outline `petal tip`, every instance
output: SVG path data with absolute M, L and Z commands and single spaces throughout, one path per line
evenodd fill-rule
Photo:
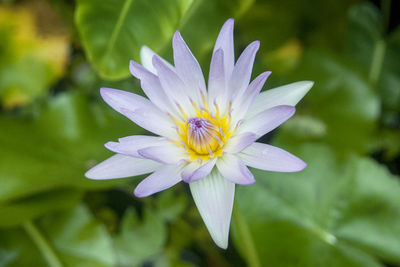
M 301 165 L 300 163 L 299 170 L 297 171 L 301 171 L 305 169 L 308 165 L 307 163 L 301 160 Z
M 136 197 L 141 198 L 148 196 L 142 192 L 139 192 L 141 191 L 137 188 L 139 187 L 136 187 L 133 193 Z
M 234 18 L 230 18 L 226 20 L 223 25 L 222 28 L 226 27 L 231 28 L 233 29 L 234 23 Z
M 130 60 L 129 65 L 129 69 L 131 74 L 136 77 L 136 66 L 137 68 L 138 62 L 137 64 L 134 60 Z
M 104 144 L 105 148 L 106 148 L 111 151 L 114 152 L 115 152 L 116 145 L 117 147 L 119 143 L 118 142 L 114 142 L 110 141 L 111 142 L 108 142 Z
M 182 39 L 182 38 L 181 34 L 179 30 L 176 30 L 173 36 L 173 41 L 178 39 Z
M 104 180 L 104 179 L 99 177 L 98 173 L 95 172 L 96 168 L 94 167 L 90 169 L 83 175 L 87 178 L 93 180 Z

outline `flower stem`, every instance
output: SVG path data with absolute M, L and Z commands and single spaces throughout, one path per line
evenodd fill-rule
M 239 236 L 239 240 L 241 241 L 242 245 L 241 247 L 243 248 L 245 253 L 246 259 L 248 266 L 253 267 L 261 267 L 260 261 L 255 247 L 254 242 L 249 229 L 247 222 L 246 222 L 244 217 L 240 210 L 238 203 L 236 203 L 235 207 L 234 205 L 233 217 L 236 229 Z
M 375 45 L 375 48 L 373 54 L 370 70 L 369 74 L 369 78 L 370 82 L 374 85 L 376 85 L 380 75 L 382 67 L 385 54 L 386 44 L 385 46 L 385 41 L 381 39 L 382 40 L 377 41 Z
M 63 266 L 61 262 L 57 256 L 55 252 L 49 243 L 40 231 L 35 225 L 32 221 L 26 221 L 22 226 L 24 227 L 23 228 L 32 240 L 36 246 L 37 246 L 43 257 L 47 262 L 50 267 L 61 267 Z

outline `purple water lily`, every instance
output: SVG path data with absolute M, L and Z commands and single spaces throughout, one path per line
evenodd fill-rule
M 141 65 L 131 60 L 130 69 L 133 76 L 140 79 L 142 88 L 149 99 L 132 93 L 108 88 L 101 88 L 101 96 L 113 108 L 140 126 L 159 136 L 148 136 L 140 135 L 124 137 L 115 142 L 109 142 L 104 145 L 116 154 L 92 168 L 85 175 L 91 179 L 114 179 L 152 173 L 137 185 L 134 194 L 138 197 L 145 197 L 170 187 L 181 181 L 188 183 L 196 205 L 215 243 L 222 248 L 227 248 L 229 229 L 234 198 L 235 184 L 246 185 L 256 182 L 247 166 L 269 171 L 286 172 L 295 172 L 304 169 L 306 165 L 301 159 L 277 147 L 257 142 L 256 140 L 277 127 L 291 117 L 295 112 L 295 106 L 314 84 L 310 81 L 303 81 L 260 92 L 271 71 L 262 73 L 250 83 L 252 68 L 256 53 L 259 47 L 259 41 L 255 41 L 248 45 L 235 63 L 233 36 L 234 19 L 228 19 L 223 26 L 216 41 L 211 61 L 208 84 L 206 83 L 200 66 L 177 30 L 173 38 L 174 67 L 145 46 L 141 50 Z

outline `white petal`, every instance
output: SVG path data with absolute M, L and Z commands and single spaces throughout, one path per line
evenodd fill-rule
M 234 65 L 234 43 L 233 36 L 234 20 L 231 18 L 226 21 L 222 27 L 218 36 L 214 47 L 213 54 L 219 49 L 221 48 L 223 50 L 224 58 L 224 66 L 226 82 L 230 79 Z
M 124 115 L 143 128 L 159 135 L 175 138 L 177 134 L 173 128 L 175 125 L 171 119 L 146 98 L 132 93 L 120 90 L 108 88 L 101 88 L 100 91 L 101 95 L 105 102 L 117 111 Z
M 177 111 L 176 110 L 168 98 L 162 87 L 158 77 L 154 74 L 145 68 L 141 65 L 132 60 L 131 59 L 129 68 L 132 75 L 141 80 L 141 87 L 147 96 L 151 101 L 156 106 L 160 109 L 165 112 L 174 113 Z
M 254 41 L 246 47 L 247 48 L 243 51 L 235 65 L 229 83 L 229 87 L 230 95 L 233 99 L 238 97 L 242 97 L 242 96 L 249 84 L 253 67 L 255 56 L 258 50 L 260 45 L 260 41 Z
M 270 71 L 265 71 L 267 72 L 262 73 L 255 78 L 250 84 L 246 90 L 243 97 L 235 98 L 232 104 L 232 111 L 231 116 L 232 124 L 235 124 L 246 116 L 248 110 L 252 105 L 259 94 L 264 84 L 271 73 Z
M 269 171 L 284 172 L 295 172 L 303 170 L 307 165 L 304 161 L 286 151 L 276 147 L 269 145 L 261 143 L 255 143 L 238 154 L 245 164 L 251 167 L 255 168 Z
M 109 142 L 105 144 L 106 148 L 116 153 L 137 157 L 141 158 L 137 151 L 140 149 L 152 146 L 156 146 L 168 143 L 169 141 L 162 137 L 154 136 L 134 135 L 136 136 L 130 136 L 119 139 L 119 142 Z
M 175 68 L 177 73 L 181 79 L 187 86 L 187 92 L 191 97 L 194 100 L 199 104 L 201 104 L 202 96 L 201 98 L 201 93 L 206 97 L 206 87 L 204 77 L 200 66 L 198 62 L 183 39 L 179 31 L 176 31 L 173 37 L 173 51 Z
M 218 170 L 214 169 L 211 174 L 204 178 L 195 182 L 189 183 L 190 189 L 195 202 L 198 209 L 214 242 L 221 248 L 226 249 L 228 245 L 228 240 L 229 230 L 234 198 L 235 184 L 227 180 L 220 174 Z
M 140 59 L 142 64 L 146 69 L 155 74 L 156 74 L 156 71 L 152 64 L 152 58 L 156 53 L 148 47 L 146 46 L 142 46 L 140 50 Z
M 140 56 L 141 62 L 144 67 L 151 72 L 155 74 L 157 74 L 157 73 L 152 63 L 152 59 L 154 55 L 158 55 L 155 52 L 148 47 L 146 46 L 142 46 L 140 50 Z M 173 70 L 174 68 L 171 64 L 162 58 L 160 59 L 171 69 Z
M 196 181 L 205 177 L 211 172 L 215 164 L 216 160 L 216 159 L 209 161 L 206 163 L 202 164 L 196 161 L 194 161 L 188 164 L 184 169 L 181 174 L 183 181 L 188 182 L 188 183 Z
M 245 118 L 250 118 L 259 113 L 265 110 L 275 106 L 282 105 L 286 105 L 295 106 L 313 86 L 314 82 L 310 81 L 300 81 L 275 88 L 262 92 L 256 99 L 254 103 L 250 108 Z
M 173 165 L 166 165 L 143 180 L 137 186 L 134 191 L 135 196 L 140 197 L 145 197 L 155 193 L 159 192 L 168 188 L 172 186 L 181 181 L 180 173 L 182 167 Z
M 254 133 L 259 137 L 260 137 L 276 128 L 291 117 L 295 112 L 295 107 L 291 106 L 280 106 L 276 106 L 264 111 L 244 122 L 238 127 L 237 134 L 245 132 L 250 132 Z
M 176 164 L 185 159 L 188 157 L 187 152 L 181 147 L 177 146 L 177 145 L 170 142 L 168 142 L 164 144 L 159 146 L 152 146 L 140 149 L 138 152 L 142 157 L 150 159 L 161 163 L 168 164 Z
M 158 135 L 170 138 L 174 140 L 178 138 L 178 137 L 174 123 L 164 114 L 158 111 L 151 108 L 141 108 L 134 110 L 122 109 L 121 113 L 130 119 L 138 125 L 143 128 Z
M 178 104 L 182 107 L 185 112 L 195 112 L 191 103 L 190 98 L 187 91 L 188 91 L 185 85 L 178 75 L 172 70 L 168 68 L 158 56 L 153 56 L 153 65 L 157 71 L 160 82 L 165 92 L 170 98 L 172 103 Z
M 211 60 L 209 75 L 208 88 L 208 99 L 209 105 L 212 109 L 212 112 L 216 112 L 215 105 L 216 103 L 221 110 L 221 111 L 225 110 L 228 98 L 228 95 L 224 70 L 224 55 L 222 49 L 217 49 L 214 53 Z
M 145 174 L 159 169 L 162 165 L 153 161 L 145 159 L 136 158 L 119 154 L 113 156 L 98 164 L 86 172 L 85 175 L 88 178 L 97 180 L 110 179 L 121 178 L 135 176 Z
M 219 158 L 216 164 L 218 169 L 224 178 L 225 178 L 236 184 L 240 184 L 245 185 L 253 184 L 255 181 L 254 176 L 242 161 L 241 159 L 234 155 L 231 154 L 227 154 L 220 158 Z
M 234 137 L 229 138 L 227 142 L 224 147 L 225 152 L 234 154 L 239 152 L 241 151 L 255 142 L 255 140 L 259 137 L 255 134 L 250 132 L 246 132 L 241 134 L 233 136 Z
M 100 93 L 104 101 L 109 105 L 115 110 L 121 113 L 122 109 L 134 110 L 140 108 L 147 107 L 156 109 L 156 107 L 147 99 L 143 97 L 133 93 L 116 89 L 108 88 L 101 88 Z

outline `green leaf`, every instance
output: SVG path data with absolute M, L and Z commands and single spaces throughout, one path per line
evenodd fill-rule
M 229 1 L 221 0 L 196 0 L 188 11 L 179 27 L 182 33 L 184 39 L 199 62 L 201 63 L 204 75 L 208 75 L 208 70 L 210 63 L 211 53 L 215 43 L 218 34 L 224 22 L 230 17 L 239 18 L 246 14 L 255 1 L 253 0 L 233 0 Z M 167 45 L 168 51 L 167 55 L 170 56 L 172 55 L 171 45 Z M 237 42 L 238 32 L 236 29 L 234 38 Z M 235 27 L 238 27 L 240 20 L 235 20 Z M 250 39 L 245 42 L 249 43 L 254 40 Z M 239 47 L 238 43 L 236 42 L 235 48 Z
M 161 192 L 155 200 L 157 215 L 158 216 L 168 222 L 172 222 L 181 215 L 187 206 L 187 196 L 183 194 L 177 194 L 175 190 L 166 190 Z
M 400 235 L 400 185 L 396 177 L 390 174 L 386 168 L 369 159 L 352 156 L 340 159 L 327 146 L 317 145 L 302 145 L 295 154 L 300 156 L 308 163 L 308 167 L 300 173 L 269 173 L 253 169 L 257 183 L 248 187 L 238 187 L 237 204 L 243 214 L 250 231 L 260 261 L 262 266 L 380 266 L 379 259 L 391 262 L 400 262 L 400 243 L 397 237 Z M 245 251 L 238 233 L 234 231 L 234 242 L 245 259 Z
M 150 2 L 143 0 L 123 0 L 113 1 L 109 0 L 100 2 L 92 0 L 79 0 L 75 15 L 75 19 L 86 54 L 96 70 L 106 79 L 121 79 L 129 76 L 128 64 L 131 59 L 138 61 L 141 46 L 146 45 L 156 51 L 166 51 L 167 58 L 172 58 L 172 53 L 170 40 L 174 32 L 180 29 L 184 38 L 196 57 L 202 62 L 212 49 L 219 30 L 225 20 L 233 16 L 239 16 L 245 12 L 253 2 L 253 0 L 237 0 L 228 2 L 221 0 L 158 0 Z
M 104 78 L 111 79 L 120 79 L 128 76 L 129 72 L 128 68 L 130 59 L 139 60 L 139 48 L 144 45 L 149 46 L 156 51 L 160 50 L 170 39 L 172 35 L 177 28 L 181 19 L 192 3 L 192 0 L 162 0 L 149 2 L 145 0 L 108 0 L 99 2 L 92 0 L 78 0 L 75 19 L 87 56 L 94 66 Z
M 5 231 L 1 231 L 0 240 L 0 248 L 7 250 L 12 250 L 17 252 L 17 257 L 8 266 L 46 266 L 43 255 L 43 250 L 40 250 L 37 242 L 41 237 L 47 244 L 48 253 L 53 253 L 64 266 L 101 266 L 103 267 L 115 265 L 115 258 L 113 254 L 112 242 L 104 226 L 95 221 L 88 210 L 85 206 L 79 206 L 71 210 L 53 213 L 42 218 L 30 227 L 28 231 L 24 231 L 20 228 Z M 36 236 L 33 236 L 31 231 L 35 231 Z
M 295 79 L 311 80 L 315 82 L 314 86 L 298 106 L 298 114 L 280 128 L 281 132 L 277 135 L 276 144 L 295 145 L 305 140 L 317 140 L 329 144 L 336 150 L 343 152 L 356 151 L 362 154 L 367 153 L 371 148 L 371 144 L 374 137 L 376 125 L 379 115 L 379 99 L 371 86 L 346 58 L 324 52 L 312 50 L 306 53 L 303 61 L 295 75 Z M 303 128 L 298 132 L 299 126 Z
M 382 19 L 378 9 L 371 3 L 366 2 L 362 4 L 354 6 L 349 10 L 348 15 L 349 26 L 346 51 L 349 56 L 360 63 L 360 66 L 366 67 L 367 73 L 372 63 L 374 50 L 376 45 L 383 37 L 383 30 Z
M 368 2 L 354 6 L 349 13 L 349 33 L 347 45 L 347 54 L 352 57 L 355 61 L 359 63 L 359 67 L 367 73 L 372 83 L 377 86 L 377 92 L 381 94 L 385 112 L 385 109 L 400 111 L 400 93 L 397 89 L 400 85 L 399 73 L 400 47 L 400 26 L 392 32 L 386 35 L 384 31 L 383 19 L 378 8 Z
M 36 195 L 5 204 L 0 204 L 0 216 L 2 219 L 0 222 L 0 227 L 8 227 L 20 224 L 27 221 L 53 211 L 72 207 L 79 203 L 82 197 L 82 192 L 75 190 L 68 189 L 66 190 L 56 190 Z
M 0 131 L 0 155 L 1 159 L 0 164 L 0 203 L 50 190 L 64 188 L 102 188 L 112 186 L 124 180 L 104 181 L 93 181 L 84 177 L 84 173 L 92 166 L 112 155 L 101 145 L 110 140 L 114 140 L 120 137 L 137 133 L 139 128 L 130 121 L 97 100 L 93 104 L 86 96 L 76 93 L 61 94 L 39 109 L 39 114 L 38 118 L 24 117 L 0 116 L 0 123 L 7 131 Z
M 125 212 L 120 232 L 115 238 L 114 243 L 119 266 L 139 266 L 145 260 L 155 256 L 161 252 L 165 242 L 166 242 L 166 228 L 163 219 L 147 208 L 144 214 L 144 218 L 141 223 L 132 209 Z

